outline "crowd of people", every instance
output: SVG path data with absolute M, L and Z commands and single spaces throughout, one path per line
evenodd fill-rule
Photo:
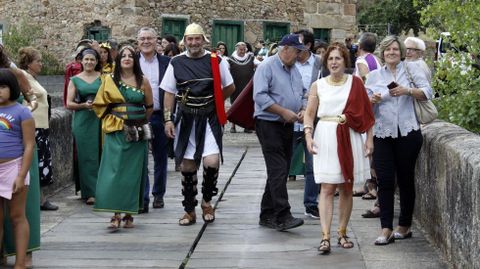
M 421 129 L 413 107 L 413 99 L 426 100 L 432 98 L 431 75 L 421 56 L 426 46 L 419 38 L 407 38 L 403 43 L 397 36 L 387 36 L 377 45 L 376 34 L 362 33 L 356 46 L 351 38 L 330 44 L 316 41 L 311 31 L 303 30 L 283 36 L 279 42 L 267 45 L 261 40 L 253 47 L 243 40 L 235 44 L 235 51 L 229 54 L 227 44 L 219 41 L 215 47 L 208 47 L 209 40 L 200 24 L 189 24 L 179 44 L 174 36 L 159 37 L 155 29 L 145 26 L 138 30 L 135 42 L 118 43 L 113 39 L 103 43 L 85 39 L 78 43 L 73 61 L 66 66 L 64 96 L 65 107 L 73 112 L 72 125 L 76 190 L 81 192 L 81 198 L 95 210 L 114 213 L 108 224 L 109 229 L 135 228 L 133 214 L 150 212 L 150 191 L 153 198 L 152 208 L 163 208 L 167 181 L 167 165 L 169 156 L 174 159 L 181 178 L 184 212 L 177 223 L 182 226 L 195 225 L 198 188 L 197 171 L 202 168 L 202 182 L 200 208 L 203 222 L 215 222 L 215 210 L 211 199 L 218 193 L 217 180 L 223 157 L 223 135 L 226 124 L 225 99 L 230 98 L 231 105 L 241 98 L 253 98 L 254 112 L 255 130 L 244 128 L 246 133 L 256 133 L 265 159 L 267 179 L 260 207 L 259 225 L 282 231 L 300 226 L 305 222 L 291 213 L 286 182 L 299 174 L 289 169 L 296 166 L 291 156 L 297 149 L 304 155 L 304 215 L 320 220 L 322 237 L 318 251 L 325 254 L 331 252 L 330 235 L 335 195 L 339 195 L 338 245 L 345 249 L 355 247 L 346 233 L 355 196 L 376 200 L 374 207 L 365 213 L 363 217 L 380 217 L 381 231 L 374 245 L 386 245 L 400 239 L 410 238 L 415 195 L 414 180 L 415 162 L 422 145 Z M 47 92 L 37 80 L 42 68 L 42 54 L 32 46 L 20 49 L 18 66 L 10 60 L 0 44 L 0 222 L 5 223 L 0 230 L 5 254 L 16 254 L 15 269 L 31 266 L 31 251 L 39 248 L 39 210 L 58 210 L 57 206 L 47 200 L 41 189 L 54 181 L 49 140 L 49 106 Z M 400 218 L 397 228 L 393 227 L 394 195 L 397 184 L 400 191 Z M 153 156 L 153 188 L 147 172 L 149 148 Z M 241 94 L 253 80 L 253 92 L 250 96 Z M 230 133 L 237 133 L 236 122 L 230 122 Z

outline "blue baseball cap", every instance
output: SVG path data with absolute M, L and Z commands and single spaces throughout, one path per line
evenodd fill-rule
M 288 34 L 284 36 L 283 35 L 282 39 L 279 44 L 281 46 L 286 46 L 295 47 L 296 49 L 303 50 L 307 50 L 303 43 L 302 36 L 298 34 Z

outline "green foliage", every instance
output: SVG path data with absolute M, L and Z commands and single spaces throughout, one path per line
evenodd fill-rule
M 466 48 L 468 52 L 449 51 L 443 60 L 436 63 L 436 71 L 433 79 L 432 86 L 439 94 L 439 98 L 435 101 L 439 110 L 439 117 L 444 120 L 448 121 L 463 127 L 473 132 L 480 133 L 480 71 L 472 67 L 471 63 L 477 59 L 480 48 L 480 29 L 479 31 L 480 20 L 478 16 L 480 13 L 480 6 L 479 1 L 474 1 L 430 0 L 428 6 L 422 10 L 422 22 L 433 26 L 428 29 L 428 33 L 434 37 L 438 37 L 440 32 L 448 31 L 451 35 L 451 41 L 454 47 L 459 48 Z
M 40 26 L 27 24 L 25 20 L 23 20 L 17 25 L 11 25 L 6 33 L 5 31 L 3 35 L 3 40 L 4 46 L 11 60 L 18 63 L 18 52 L 20 48 L 33 45 L 32 44 L 35 40 L 40 37 L 40 33 L 42 32 L 42 28 Z
M 41 27 L 37 25 L 33 25 L 28 23 L 23 19 L 19 24 L 9 26 L 8 32 L 4 32 L 3 39 L 4 46 L 6 50 L 8 55 L 13 62 L 18 62 L 18 53 L 19 49 L 24 47 L 31 46 L 35 47 L 35 41 L 39 38 L 41 33 L 43 32 Z M 43 67 L 42 71 L 42 75 L 52 75 L 63 74 L 64 71 L 62 66 L 53 54 L 49 52 L 45 49 L 40 49 L 42 55 Z
M 378 0 L 367 7 L 360 9 L 358 16 L 358 21 L 360 25 L 385 25 L 381 28 L 374 27 L 376 28 L 365 29 L 365 30 L 376 33 L 380 36 L 384 36 L 388 34 L 393 34 L 398 35 L 403 32 L 407 32 L 412 29 L 414 33 L 417 36 L 419 32 L 425 29 L 420 22 L 420 14 L 417 10 L 422 7 L 422 3 L 414 4 L 414 0 Z M 387 25 L 389 25 L 390 33 L 387 33 Z

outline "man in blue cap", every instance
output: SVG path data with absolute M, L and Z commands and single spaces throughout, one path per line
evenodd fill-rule
M 262 148 L 267 170 L 267 180 L 261 204 L 259 225 L 283 231 L 303 225 L 303 219 L 293 217 L 291 213 L 286 184 L 289 170 L 292 151 L 293 123 L 297 121 L 303 122 L 303 115 L 306 102 L 303 92 L 302 78 L 295 65 L 298 53 L 307 49 L 304 45 L 301 36 L 297 34 L 288 34 L 283 37 L 279 44 L 279 49 L 278 53 L 266 59 L 257 69 L 254 76 L 254 94 L 255 110 L 254 115 L 256 122 L 256 132 Z

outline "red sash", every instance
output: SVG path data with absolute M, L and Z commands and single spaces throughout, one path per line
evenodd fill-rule
M 346 117 L 346 123 L 337 125 L 337 147 L 341 170 L 344 177 L 346 186 L 348 186 L 350 190 L 353 186 L 353 177 L 354 163 L 349 130 L 350 128 L 356 132 L 361 133 L 368 131 L 373 126 L 375 122 L 374 116 L 371 104 L 366 92 L 364 85 L 360 78 L 353 76 L 352 88 L 349 94 L 343 113 Z
M 216 54 L 212 52 L 211 55 L 211 62 L 213 78 L 214 95 L 216 111 L 219 122 L 221 125 L 225 125 L 227 121 L 227 119 L 224 106 L 224 99 L 222 91 L 221 81 L 218 58 Z

